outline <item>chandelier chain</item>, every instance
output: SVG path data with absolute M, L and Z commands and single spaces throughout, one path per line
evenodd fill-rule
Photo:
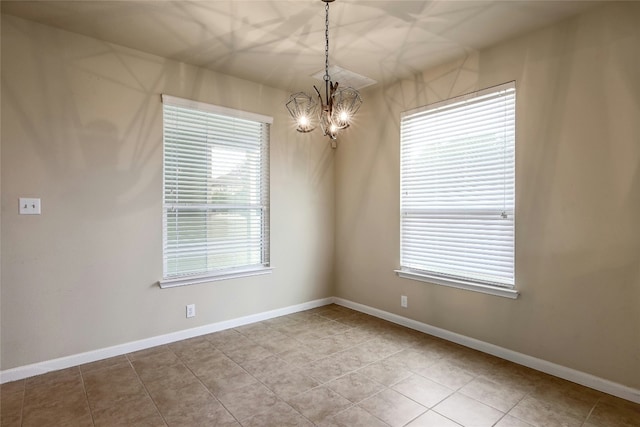
M 329 14 L 329 4 L 328 1 L 325 5 L 325 72 L 324 81 L 330 81 L 329 70 Z

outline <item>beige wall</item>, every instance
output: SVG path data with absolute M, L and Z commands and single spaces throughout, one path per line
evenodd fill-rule
M 357 124 L 342 143 L 336 158 L 336 274 L 337 296 L 415 319 L 432 325 L 637 388 L 640 384 L 640 29 L 640 3 L 612 4 L 577 18 L 477 53 L 472 53 L 460 61 L 428 71 L 411 80 L 365 92 L 365 106 Z M 399 267 L 399 119 L 401 111 L 512 80 L 517 84 L 516 185 L 516 284 L 522 296 L 514 300 L 398 278 L 392 271 Z M 400 294 L 408 295 L 409 309 L 400 309 Z
M 421 74 L 414 79 L 368 91 L 358 121 L 343 138 L 336 153 L 334 184 L 334 153 L 320 136 L 292 133 L 282 105 L 288 95 L 277 90 L 10 17 L 2 20 L 1 307 L 1 370 L 325 297 L 332 294 L 638 388 L 640 383 L 640 136 L 640 4 L 611 6 Z M 402 279 L 392 273 L 399 265 L 399 115 L 404 110 L 510 80 L 517 81 L 517 243 L 516 278 L 521 298 L 512 300 Z M 160 92 L 274 116 L 272 132 L 272 275 L 164 290 L 155 285 L 161 274 L 161 114 Z M 42 216 L 17 216 L 17 197 L 42 197 Z M 198 317 L 184 318 L 184 305 L 196 302 Z M 409 295 L 409 309 L 399 308 L 399 295 Z
M 333 295 L 334 172 L 333 151 L 320 136 L 299 135 L 292 131 L 283 105 L 288 95 L 281 91 L 7 16 L 2 21 L 2 248 L 2 370 L 314 300 Z M 162 275 L 162 147 L 161 92 L 273 116 L 271 147 L 271 255 L 274 274 L 163 290 L 155 284 Z M 18 216 L 18 197 L 41 197 L 42 216 Z M 196 303 L 197 318 L 185 319 L 185 304 Z

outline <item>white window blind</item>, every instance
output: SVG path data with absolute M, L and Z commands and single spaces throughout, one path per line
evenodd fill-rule
M 515 98 L 515 82 L 505 84 L 403 113 L 401 120 L 401 271 L 489 286 L 514 288 Z
M 269 135 L 272 118 L 163 95 L 164 160 L 163 247 L 164 279 L 220 274 L 269 266 Z

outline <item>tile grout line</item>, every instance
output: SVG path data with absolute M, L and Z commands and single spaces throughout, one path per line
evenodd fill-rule
M 448 416 L 447 416 L 436 411 L 432 409 L 429 410 L 431 411 L 459 426 L 461 427 L 465 427 L 464 426 L 455 421 Z M 501 417 L 500 420 L 496 421 L 496 424 L 502 419 Z
M 86 389 L 84 377 L 82 370 L 80 367 L 78 367 L 80 374 L 81 381 L 87 405 L 88 410 L 91 417 L 92 423 L 95 427 L 95 421 L 92 409 L 88 398 L 88 394 Z
M 195 374 L 191 368 L 178 356 L 176 355 L 178 359 L 182 364 L 196 379 L 215 400 L 227 411 L 240 426 L 241 424 L 240 420 L 225 406 L 225 405 L 202 381 L 199 376 Z M 217 350 L 222 352 L 227 357 L 225 353 L 220 350 L 212 343 L 210 344 Z M 237 365 L 244 370 L 239 364 Z
M 600 402 L 603 398 L 603 396 L 600 396 L 596 401 L 590 410 L 585 419 L 581 425 L 581 427 L 585 427 L 587 422 L 591 416 L 596 407 Z
M 505 412 L 505 416 L 508 415 L 519 420 L 528 424 L 532 424 L 529 421 L 525 420 L 522 419 L 514 415 L 511 415 L 510 412 L 523 401 L 532 394 L 531 391 L 527 391 L 521 399 L 506 413 Z
M 390 427 L 388 423 L 381 419 L 377 416 L 364 409 L 359 407 L 359 404 L 381 393 L 389 388 L 389 387 L 383 385 L 385 388 L 363 399 L 356 403 L 351 402 L 351 405 L 332 416 L 326 419 L 334 418 L 343 413 L 351 409 L 355 408 L 359 408 L 383 423 L 384 424 Z M 341 394 L 336 391 L 333 391 L 339 394 Z M 323 422 L 327 419 L 323 420 Z
M 20 412 L 20 426 L 24 425 L 23 424 L 24 416 L 24 409 L 26 398 L 26 384 L 27 386 L 26 379 L 24 381 L 24 387 L 22 391 L 22 402 Z
M 156 403 L 150 394 L 146 386 L 140 377 L 138 373 L 132 363 L 131 359 L 129 358 L 129 354 L 126 354 L 126 357 L 130 366 L 139 382 L 143 387 L 147 396 L 150 400 L 166 426 L 170 425 L 169 424 L 162 413 L 159 409 Z M 176 355 L 171 349 L 167 347 L 167 350 Z
M 520 419 L 508 413 L 514 408 L 521 402 L 529 395 L 529 392 L 527 392 L 517 401 L 510 409 L 503 413 L 502 417 L 499 418 L 494 424 L 494 426 L 498 424 L 503 419 L 508 415 L 514 418 L 518 419 Z M 522 420 L 520 421 L 527 422 L 523 420 Z M 468 396 L 466 396 L 470 398 L 472 397 Z
M 405 426 L 409 424 L 418 418 L 430 411 L 435 413 L 448 419 L 450 418 L 434 410 L 435 407 L 459 391 L 463 386 L 455 390 L 430 378 L 424 376 L 416 372 L 407 369 L 411 374 L 427 380 L 431 381 L 444 387 L 452 391 L 452 393 L 446 396 L 436 403 L 430 407 L 426 406 L 412 398 L 399 391 L 394 389 L 393 386 L 400 384 L 403 381 L 412 377 L 410 376 L 405 379 L 400 380 L 387 388 L 390 389 L 400 394 L 410 400 L 426 408 L 426 411 L 420 414 L 413 419 L 406 423 Z M 452 422 L 458 423 L 452 420 Z

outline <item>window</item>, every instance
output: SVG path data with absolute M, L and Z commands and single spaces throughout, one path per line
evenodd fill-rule
M 517 293 L 514 289 L 515 105 L 515 82 L 498 86 L 403 113 L 401 120 L 401 269 L 396 272 L 402 277 L 420 280 L 515 298 Z
M 272 118 L 163 95 L 164 162 L 163 233 L 163 279 L 160 283 L 161 287 L 170 287 L 245 275 L 261 274 L 269 271 L 269 135 Z

